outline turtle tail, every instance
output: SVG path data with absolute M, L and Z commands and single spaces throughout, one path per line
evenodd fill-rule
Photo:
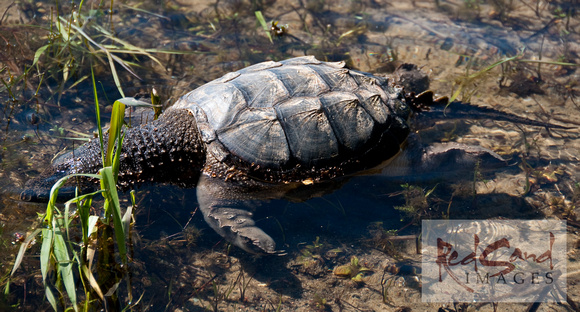
M 542 127 L 549 129 L 572 129 L 572 127 L 568 127 L 518 116 L 514 114 L 498 110 L 491 108 L 474 105 L 470 103 L 465 103 L 457 101 L 447 103 L 446 98 L 439 99 L 429 102 L 424 100 L 430 96 L 421 94 L 415 97 L 421 100 L 415 100 L 416 104 L 414 109 L 418 123 L 422 127 L 432 125 L 435 121 L 447 119 L 478 120 L 487 119 L 497 121 L 505 121 L 518 124 Z

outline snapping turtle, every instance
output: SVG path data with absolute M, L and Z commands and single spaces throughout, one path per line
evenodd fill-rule
M 158 120 L 126 130 L 122 150 L 119 183 L 124 186 L 147 181 L 164 182 L 197 187 L 197 198 L 205 220 L 219 234 L 237 246 L 251 253 L 272 254 L 277 252 L 273 239 L 254 224 L 250 207 L 251 200 L 282 198 L 299 188 L 313 188 L 320 183 L 374 168 L 398 154 L 408 138 L 410 131 L 407 121 L 413 110 L 418 110 L 418 104 L 434 104 L 431 95 L 413 96 L 387 78 L 347 69 L 343 62 L 320 62 L 310 55 L 277 62 L 272 61 L 260 63 L 226 75 L 188 93 L 164 112 Z M 60 159 L 38 178 L 29 182 L 21 197 L 30 200 L 46 194 L 56 180 L 69 173 L 96 173 L 102 164 L 98 140 L 94 140 Z M 422 151 L 416 164 L 423 169 L 431 165 L 424 157 L 454 151 L 456 161 L 469 154 L 488 154 L 500 159 L 495 153 L 481 148 L 460 148 L 452 146 Z

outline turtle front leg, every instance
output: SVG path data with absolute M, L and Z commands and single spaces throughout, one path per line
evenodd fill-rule
M 214 230 L 228 241 L 242 249 L 250 253 L 257 254 L 280 254 L 281 252 L 276 250 L 276 245 L 273 239 L 256 225 L 252 218 L 253 214 L 253 210 L 252 203 L 256 203 L 256 200 L 267 199 L 264 192 L 258 188 L 251 188 L 251 190 L 245 185 L 243 185 L 245 181 L 225 181 L 219 178 L 212 178 L 203 174 L 197 188 L 197 197 L 199 205 L 205 220 Z

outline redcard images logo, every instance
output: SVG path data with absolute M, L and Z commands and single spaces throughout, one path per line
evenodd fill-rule
M 422 301 L 427 302 L 557 302 L 566 302 L 566 222 L 557 220 L 424 220 L 422 228 Z

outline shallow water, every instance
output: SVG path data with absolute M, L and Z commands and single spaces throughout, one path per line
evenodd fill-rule
M 580 181 L 580 108 L 577 103 L 578 74 L 575 66 L 564 66 L 556 62 L 578 64 L 579 48 L 577 6 L 566 1 L 494 1 L 486 4 L 475 1 L 425 1 L 403 2 L 354 1 L 328 2 L 322 1 L 180 1 L 158 4 L 154 1 L 115 3 L 112 16 L 94 3 L 85 3 L 82 11 L 97 10 L 91 22 L 140 48 L 187 52 L 182 54 L 154 53 L 161 65 L 144 56 L 134 57 L 119 52 L 118 56 L 142 66 L 132 66 L 139 79 L 117 66 L 125 96 L 147 95 L 154 86 L 167 106 L 184 93 L 224 74 L 258 62 L 307 55 L 330 61 L 345 60 L 350 67 L 379 74 L 392 72 L 401 62 L 417 63 L 430 77 L 432 91 L 449 96 L 463 86 L 459 99 L 525 117 L 574 128 L 564 131 L 492 121 L 442 121 L 418 133 L 425 143 L 450 141 L 486 147 L 508 159 L 509 166 L 494 168 L 480 167 L 458 176 L 443 172 L 427 179 L 374 175 L 355 177 L 337 191 L 305 202 L 274 201 L 258 205 L 255 220 L 288 254 L 282 257 L 255 258 L 227 244 L 205 224 L 197 208 L 194 191 L 170 186 L 140 187 L 137 193 L 138 206 L 133 241 L 131 276 L 134 295 L 145 295 L 136 309 L 154 311 L 165 310 L 201 311 L 211 306 L 221 292 L 234 285 L 231 296 L 218 302 L 219 310 L 311 310 L 378 311 L 404 308 L 434 310 L 445 305 L 422 303 L 416 275 L 382 273 L 393 265 L 421 265 L 412 236 L 420 233 L 419 220 L 447 216 L 453 219 L 529 218 L 556 218 L 569 220 L 568 295 L 575 303 L 580 301 L 578 286 Z M 93 92 L 87 66 L 78 68 L 58 95 L 63 73 L 47 71 L 42 62 L 58 62 L 58 57 L 41 60 L 42 81 L 34 69 L 24 81 L 0 93 L 4 113 L 0 126 L 3 141 L 0 219 L 2 274 L 8 273 L 19 243 L 17 238 L 31 230 L 44 206 L 17 201 L 17 191 L 47 165 L 55 154 L 80 144 L 64 137 L 78 137 L 80 132 L 91 135 L 95 127 Z M 9 82 L 8 73 L 16 76 L 33 63 L 35 51 L 48 42 L 51 1 L 10 6 L 1 24 L 3 80 Z M 5 301 L 24 310 L 47 309 L 37 263 L 32 255 L 11 284 L 11 296 Z M 106 119 L 113 101 L 121 96 L 112 81 L 105 55 L 95 65 L 102 116 Z M 363 285 L 332 275 L 332 268 L 349 262 L 353 255 L 371 269 Z M 274 20 L 287 27 L 286 33 L 270 41 L 254 15 L 260 9 L 268 22 Z M 412 238 L 394 243 L 386 239 L 389 229 Z M 494 62 L 520 54 L 519 59 L 482 72 Z M 500 309 L 526 310 L 527 304 L 499 304 Z M 382 301 L 386 276 L 397 282 L 386 290 L 388 300 Z M 540 309 L 567 310 L 566 305 L 543 304 Z M 470 309 L 493 310 L 491 304 L 471 304 Z M 246 289 L 240 288 L 239 277 L 251 278 Z M 63 16 L 71 12 L 68 2 L 59 7 Z M 413 206 L 419 210 L 407 215 L 404 206 Z M 41 25 L 41 29 L 24 27 L 19 24 Z M 91 31 L 90 35 L 101 39 L 102 32 Z M 76 64 L 86 61 L 75 53 Z M 10 3 L 3 1 L 0 8 L 7 8 Z

